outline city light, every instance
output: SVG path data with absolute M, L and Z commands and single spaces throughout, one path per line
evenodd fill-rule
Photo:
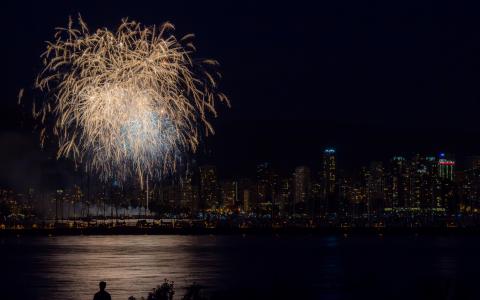
M 323 151 L 326 153 L 331 154 L 335 153 L 335 149 L 329 148 L 328 148 Z
M 215 228 L 218 220 L 231 222 L 229 226 L 249 227 L 268 222 L 273 226 L 293 226 L 292 220 L 308 219 L 311 226 L 326 226 L 325 221 L 343 228 L 362 224 L 366 219 L 375 227 L 403 226 L 401 222 L 413 222 L 413 226 L 431 226 L 437 219 L 442 220 L 452 213 L 462 217 L 466 214 L 477 214 L 480 208 L 472 199 L 477 199 L 478 158 L 470 163 L 473 169 L 455 170 L 456 162 L 452 160 L 438 159 L 418 154 L 411 157 L 394 156 L 386 162 L 377 161 L 356 171 L 352 176 L 337 171 L 337 156 L 329 151 L 324 153 L 322 160 L 315 166 L 302 165 L 295 168 L 290 175 L 280 175 L 274 164 L 267 162 L 259 163 L 256 167 L 256 172 L 249 177 L 224 178 L 216 165 L 202 165 L 190 170 L 180 182 L 164 183 L 146 191 L 124 188 L 115 181 L 111 182 L 109 194 L 103 189 L 85 199 L 85 192 L 77 187 L 73 189 L 58 189 L 52 196 L 55 201 L 55 221 L 64 217 L 64 209 L 75 214 L 67 214 L 66 219 L 72 227 L 71 218 L 79 218 L 75 211 L 82 212 L 80 217 L 99 216 L 98 201 L 111 208 L 101 208 L 100 215 L 105 218 L 109 211 L 117 211 L 122 199 L 136 199 L 132 201 L 141 207 L 126 210 L 123 216 L 140 216 L 145 211 L 147 193 L 152 198 L 153 212 L 148 217 L 156 220 L 170 218 L 202 221 L 203 227 Z M 22 200 L 25 196 L 11 197 L 11 193 L 4 192 L 3 199 L 13 199 L 19 215 L 27 215 L 32 203 Z M 149 224 L 129 221 L 130 226 L 157 226 L 155 222 Z M 31 190 L 29 197 L 34 199 L 35 191 Z M 179 222 L 175 226 L 188 226 Z M 20 209 L 21 203 L 28 204 Z M 208 217 L 217 221 L 209 222 Z M 92 206 L 98 206 L 92 212 Z M 114 219 L 112 212 L 110 218 Z

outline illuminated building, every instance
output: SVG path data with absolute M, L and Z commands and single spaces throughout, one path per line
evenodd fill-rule
M 439 181 L 437 186 L 434 205 L 432 208 L 433 210 L 444 213 L 445 211 L 455 212 L 457 203 L 455 203 L 455 189 L 454 182 L 449 179 L 443 179 Z
M 313 213 L 319 214 L 324 214 L 325 210 L 325 207 L 323 199 L 324 199 L 323 194 L 323 186 L 321 181 L 320 178 L 312 178 L 311 187 L 311 198 L 312 205 L 311 209 Z
M 434 201 L 436 185 L 438 177 L 437 172 L 437 162 L 435 157 L 427 157 L 417 154 L 412 157 L 409 163 L 409 193 L 407 196 L 405 208 L 414 209 L 426 209 L 431 208 Z
M 278 201 L 280 213 L 283 214 L 288 213 L 286 212 L 291 212 L 292 204 L 292 183 L 290 179 L 286 178 L 285 178 L 280 181 L 279 194 L 279 201 Z
M 480 156 L 475 156 L 466 158 L 466 166 L 464 174 L 464 179 L 460 182 L 462 202 L 461 207 L 461 211 L 468 214 L 476 213 L 480 213 Z
M 382 162 L 375 161 L 370 163 L 369 171 L 370 175 L 367 181 L 367 199 L 370 212 L 374 214 L 379 212 L 384 209 L 385 188 L 385 178 L 384 167 Z
M 252 200 L 252 196 L 254 189 L 254 185 L 250 179 L 243 178 L 243 179 L 238 180 L 237 186 L 237 190 L 238 204 L 241 209 L 244 212 L 250 212 L 251 208 Z
M 222 181 L 220 189 L 221 189 L 221 193 L 222 203 L 224 207 L 231 209 L 235 208 L 238 201 L 238 182 L 234 180 L 226 180 Z
M 180 183 L 180 205 L 182 208 L 186 208 L 190 210 L 195 211 L 196 209 L 194 204 L 195 204 L 194 198 L 195 198 L 193 185 L 192 182 L 192 176 L 191 172 L 187 172 L 186 176 L 184 178 Z
M 156 193 L 159 197 L 152 197 L 152 207 L 156 206 L 161 207 L 161 213 L 168 211 L 176 211 L 180 208 L 190 208 L 188 203 L 186 202 L 190 200 L 185 198 L 190 194 L 187 191 L 191 185 L 185 182 L 179 183 L 174 183 L 172 182 L 168 184 L 163 184 L 158 187 Z M 141 198 L 138 202 L 139 205 L 142 205 L 146 199 Z
M 200 193 L 199 186 L 197 185 L 192 185 L 192 213 L 195 214 L 200 210 L 200 205 L 201 207 L 200 200 Z
M 256 176 L 257 182 L 257 203 L 273 203 L 278 193 L 277 188 L 278 190 L 278 175 L 275 173 L 270 164 L 265 162 L 261 164 L 257 165 L 257 172 Z
M 296 168 L 293 176 L 294 180 L 294 204 L 303 203 L 307 202 L 309 199 L 311 191 L 311 186 L 310 169 L 305 166 L 300 166 Z
M 350 214 L 350 210 L 349 208 L 351 203 L 350 195 L 351 197 L 351 191 L 353 187 L 352 179 L 350 177 L 344 176 L 339 176 L 338 181 L 338 198 L 340 203 L 339 204 L 339 213 L 341 213 L 346 216 L 346 215 Z M 326 206 L 320 208 L 320 213 L 324 214 L 328 211 Z
M 386 193 L 385 204 L 386 207 L 395 208 L 404 208 L 408 204 L 410 197 L 411 188 L 410 183 L 410 177 L 408 163 L 404 157 L 396 156 L 391 159 L 390 164 L 389 170 L 387 175 L 385 189 Z
M 440 178 L 444 179 L 448 179 L 453 181 L 454 177 L 454 173 L 455 161 L 451 156 L 444 153 L 440 153 L 438 163 L 438 170 Z
M 200 176 L 200 192 L 201 208 L 210 209 L 219 207 L 218 195 L 217 194 L 218 189 L 216 169 L 215 166 L 209 165 L 205 165 L 200 167 L 199 166 Z
M 249 212 L 250 210 L 250 205 L 249 207 L 250 201 L 250 191 L 248 189 L 244 189 L 243 192 L 243 211 L 245 212 Z
M 268 192 L 269 188 L 268 175 L 270 169 L 270 165 L 267 163 L 263 163 L 258 165 L 257 166 L 256 176 L 257 182 L 257 201 L 261 203 L 267 202 L 267 198 L 269 198 Z
M 365 192 L 363 188 L 360 184 L 356 184 L 350 188 L 349 191 L 348 198 L 350 203 L 351 211 L 351 215 L 356 218 L 360 217 L 363 213 L 368 213 L 366 205 L 367 204 Z
M 339 203 L 338 204 L 336 185 L 337 172 L 336 167 L 336 153 L 335 149 L 328 148 L 323 151 L 322 172 L 322 178 L 323 198 L 320 204 L 320 210 L 324 213 L 332 213 L 337 211 Z
M 266 162 L 261 164 L 257 165 L 256 182 L 256 206 L 257 212 L 268 213 L 272 213 L 278 203 L 278 192 L 279 180 L 278 176 L 269 163 Z
M 334 149 L 328 148 L 324 150 L 323 161 L 323 172 L 324 186 L 324 190 L 325 194 L 335 193 L 336 175 L 336 153 Z

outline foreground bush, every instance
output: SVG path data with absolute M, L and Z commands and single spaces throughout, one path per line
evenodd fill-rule
M 140 300 L 173 300 L 174 294 L 175 296 L 175 291 L 174 282 L 169 280 L 165 279 L 163 284 L 158 286 L 154 288 L 152 292 L 150 292 L 146 299 L 143 296 Z M 208 298 L 203 297 L 201 294 L 202 287 L 195 283 L 187 287 L 186 293 L 181 300 L 205 300 Z M 127 299 L 130 300 L 138 300 L 132 296 Z

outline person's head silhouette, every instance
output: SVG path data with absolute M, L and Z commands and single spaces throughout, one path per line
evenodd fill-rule
M 94 300 L 111 300 L 111 297 L 109 293 L 105 291 L 106 286 L 106 282 L 104 281 L 100 281 L 99 284 L 100 291 L 97 292 L 94 296 Z

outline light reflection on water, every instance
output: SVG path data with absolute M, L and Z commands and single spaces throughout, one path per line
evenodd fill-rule
M 413 299 L 422 299 L 431 288 L 444 284 L 449 287 L 445 291 L 437 289 L 438 295 L 479 295 L 470 288 L 480 271 L 480 263 L 476 258 L 480 245 L 476 238 L 433 237 L 427 238 L 398 237 L 382 238 L 370 236 L 356 237 L 330 236 L 324 237 L 226 236 L 102 236 L 30 237 L 0 239 L 0 262 L 2 278 L 0 287 L 7 299 L 92 299 L 100 280 L 107 280 L 107 289 L 115 299 L 127 299 L 131 294 L 137 297 L 144 296 L 165 278 L 175 281 L 177 288 L 177 299 L 181 299 L 184 287 L 194 282 L 207 286 L 210 291 L 249 288 L 265 298 L 279 298 L 273 296 L 278 289 L 286 299 L 290 287 L 294 290 L 298 287 L 305 291 L 305 299 L 399 299 L 404 296 Z
M 97 289 L 99 280 L 107 280 L 107 288 L 115 299 L 127 299 L 129 295 L 143 296 L 155 286 L 167 278 L 174 281 L 179 288 L 197 281 L 209 285 L 222 271 L 218 256 L 211 252 L 195 248 L 199 243 L 205 249 L 215 244 L 215 238 L 201 237 L 169 236 L 74 236 L 70 237 L 38 238 L 17 241 L 17 246 L 36 248 L 44 248 L 37 253 L 31 252 L 27 258 L 30 262 L 27 277 L 30 281 L 30 288 L 36 291 L 38 299 L 90 299 Z M 17 261 L 23 260 L 18 257 L 11 257 Z M 14 252 L 9 255 L 15 256 Z

